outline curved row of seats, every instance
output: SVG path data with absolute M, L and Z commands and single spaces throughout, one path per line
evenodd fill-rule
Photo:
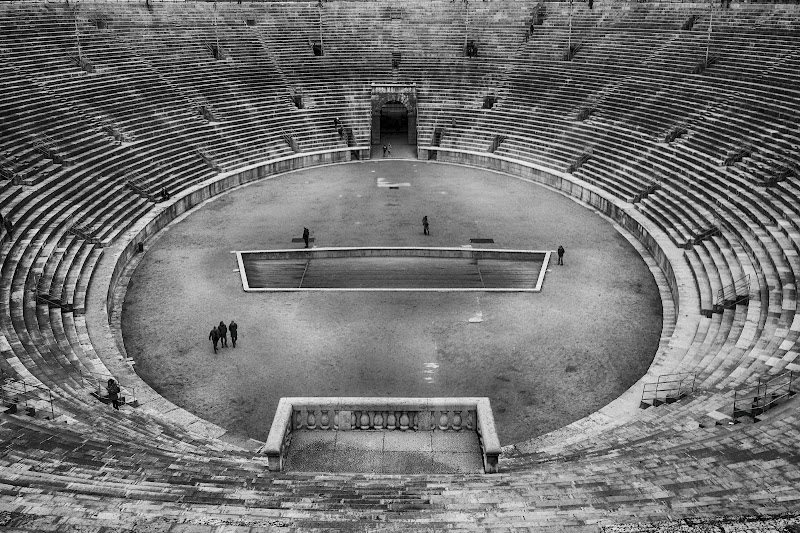
M 351 526 L 444 529 L 595 529 L 600 525 L 677 517 L 798 511 L 800 491 L 796 490 L 799 417 L 795 406 L 755 424 L 730 424 L 733 395 L 767 376 L 798 369 L 796 285 L 800 271 L 800 178 L 796 171 L 775 184 L 767 182 L 784 164 L 797 165 L 800 142 L 796 31 L 800 12 L 791 7 L 754 5 L 714 13 L 712 40 L 722 58 L 700 75 L 690 74 L 707 31 L 708 15 L 687 4 L 614 4 L 575 8 L 573 28 L 582 45 L 571 62 L 557 61 L 567 44 L 567 4 L 543 3 L 544 23 L 524 42 L 534 2 L 417 2 L 406 5 L 341 1 L 324 3 L 205 4 L 81 4 L 77 16 L 81 55 L 95 69 L 91 74 L 76 63 L 75 13 L 62 6 L 18 3 L 3 7 L 2 79 L 0 147 L 21 179 L 0 184 L 2 212 L 14 221 L 13 237 L 2 231 L 0 298 L 0 367 L 5 374 L 48 389 L 54 396 L 56 421 L 1 414 L 0 506 L 19 531 L 32 530 L 49 514 L 61 532 L 81 527 L 135 527 L 160 521 L 196 528 L 218 526 L 310 528 Z M 692 284 L 698 305 L 665 306 L 665 327 L 654 367 L 660 373 L 695 372 L 696 393 L 669 405 L 639 411 L 631 394 L 604 410 L 553 433 L 505 448 L 499 475 L 385 476 L 269 473 L 261 457 L 223 440 L 200 436 L 154 409 L 103 410 L 89 394 L 113 369 L 119 354 L 96 351 L 84 314 L 87 290 L 104 250 L 160 207 L 125 184 L 132 177 L 153 193 L 166 185 L 175 196 L 225 170 L 294 153 L 344 147 L 333 118 L 352 126 L 360 143 L 370 138 L 370 83 L 417 83 L 419 142 L 425 148 L 437 127 L 445 128 L 441 146 L 465 154 L 485 154 L 498 136 L 503 138 L 493 155 L 546 167 L 561 176 L 582 158 L 570 177 L 635 211 L 661 246 L 670 250 L 679 281 Z M 718 292 L 747 275 L 751 281 L 748 305 L 718 307 Z M 477 35 L 479 58 L 461 58 L 464 39 Z M 321 33 L 326 55 L 314 57 L 310 45 Z M 402 49 L 401 66 L 391 69 L 391 50 Z M 699 15 L 692 30 L 680 29 L 690 15 Z M 731 165 L 721 164 L 739 150 L 744 159 Z M 493 108 L 483 109 L 485 95 L 499 97 Z M 666 137 L 674 127 L 686 130 L 668 143 Z M 664 291 L 666 276 L 655 272 Z

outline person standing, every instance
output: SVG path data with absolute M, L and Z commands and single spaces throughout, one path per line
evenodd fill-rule
M 114 409 L 119 410 L 119 397 L 120 389 L 118 385 L 114 379 L 108 379 L 107 386 L 108 397 L 111 402 Z
M 217 351 L 217 347 L 219 340 L 219 332 L 216 326 L 214 326 L 210 332 L 209 337 L 213 344 L 214 352 L 216 355 Z
M 391 156 L 391 152 L 392 148 L 391 143 L 389 143 L 386 148 L 386 153 L 387 153 L 390 158 Z
M 383 157 L 386 157 L 387 150 L 387 146 L 385 145 L 383 145 Z
M 559 265 L 563 265 L 563 258 L 565 251 L 564 247 L 560 245 L 557 250 L 558 260 L 557 264 Z
M 234 320 L 231 320 L 231 321 L 228 327 L 230 334 L 233 348 L 237 347 L 236 346 L 236 342 L 238 337 L 238 326 Z
M 303 239 L 305 243 L 305 248 L 309 248 L 309 239 L 310 233 L 308 228 L 304 227 L 303 235 Z
M 221 343 L 221 347 L 227 347 L 227 333 L 228 329 L 224 323 L 224 321 L 220 321 L 218 328 L 219 335 Z
M 427 216 L 424 216 L 422 221 L 423 225 L 423 229 L 424 235 L 430 235 L 429 230 L 429 225 Z

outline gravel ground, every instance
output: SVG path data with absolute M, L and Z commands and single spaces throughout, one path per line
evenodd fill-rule
M 280 396 L 489 396 L 503 445 L 529 439 L 585 416 L 617 397 L 646 371 L 657 348 L 661 327 L 661 305 L 656 284 L 638 253 L 606 220 L 563 196 L 533 184 L 491 172 L 419 161 L 384 160 L 323 167 L 285 175 L 246 186 L 214 199 L 162 232 L 136 269 L 125 298 L 122 319 L 125 346 L 140 376 L 169 400 L 237 434 L 265 441 Z M 553 251 L 561 243 L 566 249 L 565 266 L 550 265 L 541 294 L 442 293 L 243 293 L 233 250 L 282 249 L 304 246 L 290 243 L 307 225 L 318 246 L 462 246 L 474 237 L 493 238 L 496 244 L 475 246 Z M 214 354 L 207 334 L 214 324 L 233 319 L 239 324 L 239 344 Z M 431 236 L 422 235 L 421 216 L 429 216 Z M 380 183 L 410 183 L 395 190 L 376 186 Z M 470 324 L 469 319 L 481 315 L 484 321 Z

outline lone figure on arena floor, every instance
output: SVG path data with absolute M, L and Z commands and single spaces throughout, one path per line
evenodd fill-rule
M 424 235 L 430 235 L 429 230 L 429 225 L 427 216 L 423 216 L 423 229 Z
M 310 233 L 308 228 L 304 227 L 303 235 L 303 239 L 305 243 L 305 248 L 309 248 L 309 239 Z
M 559 265 L 563 265 L 563 258 L 565 251 L 564 247 L 563 246 L 559 246 L 557 250 L 558 260 L 557 264 Z

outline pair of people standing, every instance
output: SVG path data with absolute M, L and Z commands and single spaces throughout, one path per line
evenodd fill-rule
M 224 321 L 220 321 L 219 325 L 213 327 L 209 334 L 209 338 L 213 344 L 214 353 L 216 354 L 218 345 L 221 341 L 221 347 L 228 347 L 227 336 L 230 331 L 232 345 L 235 349 L 238 336 L 238 326 L 235 321 L 232 320 L 228 326 L 225 325 Z
M 388 153 L 389 158 L 390 156 L 391 158 L 391 150 L 392 148 L 390 143 L 387 145 L 383 145 L 383 157 L 386 157 Z

